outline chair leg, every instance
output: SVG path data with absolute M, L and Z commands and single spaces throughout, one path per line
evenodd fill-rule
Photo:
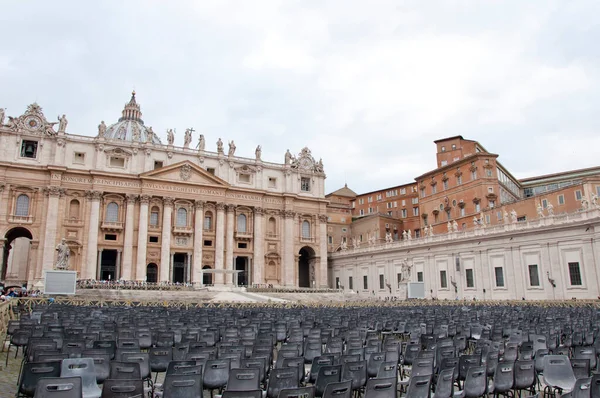
M 7 353 L 5 365 L 7 366 L 8 362 L 9 353 L 11 345 L 10 343 L 7 349 Z

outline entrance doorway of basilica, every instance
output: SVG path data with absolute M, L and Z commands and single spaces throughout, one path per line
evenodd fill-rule
M 206 285 L 212 285 L 213 281 L 213 275 L 212 273 L 204 272 L 203 275 L 203 284 Z M 203 270 L 208 270 L 212 269 L 210 266 L 206 265 L 204 267 L 203 265 Z
M 249 280 L 251 279 L 249 263 L 249 258 L 245 256 L 237 256 L 235 262 L 235 270 L 239 271 L 237 278 L 238 286 L 248 286 Z
M 100 280 L 113 280 L 118 279 L 117 270 L 117 255 L 118 251 L 113 249 L 105 249 L 100 251 L 100 266 L 98 278 Z
M 21 227 L 17 227 L 9 230 L 5 235 L 5 240 L 3 248 L 2 259 L 1 277 L 2 281 L 19 281 L 23 282 L 27 280 L 27 275 L 30 259 L 30 248 L 32 237 L 31 232 L 25 228 Z
M 315 254 L 314 250 L 306 245 L 305 247 L 301 248 L 299 252 L 298 269 L 298 287 L 311 287 L 311 263 L 314 262 Z
M 187 283 L 187 267 L 188 269 L 187 260 L 187 253 L 175 253 L 173 256 L 173 268 L 172 283 Z
M 158 280 L 158 268 L 157 264 L 153 263 L 151 263 L 147 265 L 147 272 L 146 281 L 149 283 L 156 283 Z

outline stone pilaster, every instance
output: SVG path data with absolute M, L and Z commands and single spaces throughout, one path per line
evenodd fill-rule
M 215 269 L 216 271 L 224 269 L 224 258 L 225 216 L 225 203 L 217 203 L 216 208 L 217 212 L 216 217 L 215 244 Z M 215 284 L 223 284 L 225 279 L 223 273 L 216 272 L 213 279 Z
M 264 277 L 263 273 L 265 265 L 264 264 L 264 247 L 263 218 L 263 209 L 257 206 L 254 210 L 254 234 L 253 232 L 254 245 L 253 249 L 254 255 L 254 260 L 252 266 L 252 277 L 253 275 L 252 284 L 260 284 L 264 283 Z
M 160 277 L 159 282 L 168 282 L 170 279 L 169 270 L 170 272 L 170 258 L 171 234 L 172 214 L 174 199 L 166 196 L 163 200 L 163 220 L 162 231 L 161 254 Z
M 193 251 L 193 262 L 191 274 L 192 276 L 191 282 L 195 285 L 201 285 L 203 280 L 202 268 L 203 244 L 203 240 L 204 202 L 200 200 L 196 200 L 194 204 L 195 206 L 194 234 Z
M 327 287 L 328 283 L 327 282 L 328 278 L 327 271 L 327 215 L 322 214 L 318 216 L 319 224 L 319 239 L 318 243 L 319 247 L 319 254 L 320 262 L 316 265 L 318 269 L 317 283 L 318 287 L 323 288 Z
M 126 215 L 123 250 L 121 274 L 122 279 L 127 280 L 132 280 L 133 262 L 133 243 L 134 219 L 135 203 L 138 197 L 137 195 L 128 194 L 127 196 Z
M 46 216 L 43 250 L 43 264 L 42 271 L 53 270 L 54 266 L 55 254 L 57 242 L 57 231 L 59 207 L 60 203 L 59 202 L 60 197 L 64 194 L 64 189 L 56 186 L 50 186 L 44 189 L 46 196 L 48 196 L 48 204 Z M 43 272 L 42 273 L 42 277 L 44 277 Z
M 225 243 L 226 247 L 225 254 L 225 264 L 224 269 L 229 270 L 233 270 L 234 268 L 233 262 L 234 240 L 234 227 L 235 205 L 226 205 L 226 239 Z M 226 284 L 233 284 L 232 274 L 226 274 Z
M 87 191 L 86 194 L 90 202 L 90 211 L 88 231 L 87 252 L 87 260 L 85 266 L 85 271 L 82 275 L 83 279 L 96 279 L 97 275 L 95 268 L 97 266 L 98 254 L 98 231 L 100 211 L 100 201 L 102 197 L 102 192 L 98 191 Z
M 295 212 L 287 210 L 283 212 L 284 218 L 284 226 L 283 243 L 284 251 L 282 268 L 283 272 L 283 281 L 285 286 L 291 286 L 295 285 L 295 276 L 294 274 L 295 264 L 294 241 L 295 243 L 294 230 L 294 222 Z
M 148 195 L 141 195 L 139 200 L 140 202 L 140 208 L 138 230 L 137 255 L 135 279 L 138 281 L 146 281 L 147 278 L 146 273 L 146 260 L 148 236 L 148 212 L 149 202 L 151 197 Z

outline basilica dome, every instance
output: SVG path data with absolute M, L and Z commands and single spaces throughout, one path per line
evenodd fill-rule
M 104 138 L 108 139 L 121 140 L 131 142 L 162 144 L 160 139 L 153 131 L 151 127 L 145 126 L 142 117 L 140 106 L 136 101 L 134 91 L 130 100 L 125 106 L 122 112 L 122 117 L 115 123 L 105 128 Z M 99 126 L 99 130 L 103 129 Z

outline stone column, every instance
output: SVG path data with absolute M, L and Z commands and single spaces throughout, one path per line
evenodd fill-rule
M 283 212 L 284 218 L 284 226 L 283 243 L 284 251 L 282 268 L 283 272 L 283 281 L 285 286 L 294 286 L 294 271 L 295 267 L 294 258 L 295 260 L 294 245 L 295 240 L 294 233 L 294 222 L 295 212 L 287 210 Z
M 174 269 L 174 254 L 176 253 L 171 253 L 170 260 L 169 274 L 168 279 L 169 281 L 173 281 Z
M 88 231 L 87 254 L 87 258 L 85 267 L 86 271 L 81 275 L 85 279 L 94 279 L 97 277 L 99 270 L 99 265 L 96 273 L 93 268 L 97 266 L 98 254 L 98 231 L 100 211 L 100 201 L 102 197 L 102 192 L 98 191 L 87 191 L 86 194 L 91 203 L 90 204 L 90 213 Z
M 97 253 L 96 275 L 96 280 L 101 280 L 101 265 L 102 259 L 103 249 L 99 249 Z
M 45 230 L 43 248 L 43 264 L 41 277 L 44 277 L 43 271 L 50 270 L 54 268 L 57 240 L 56 238 L 58 221 L 59 207 L 59 199 L 64 193 L 64 189 L 56 186 L 50 186 L 45 189 L 45 193 L 48 197 L 48 202 L 45 225 Z
M 254 245 L 253 249 L 254 259 L 252 266 L 248 265 L 249 270 L 252 269 L 252 280 L 247 283 L 260 284 L 264 283 L 264 245 L 263 222 L 263 209 L 257 206 L 254 210 L 254 231 L 253 235 Z
M 135 277 L 137 281 L 147 281 L 146 268 L 147 243 L 148 241 L 148 212 L 149 202 L 151 197 L 148 195 L 140 195 L 140 207 L 138 231 L 137 253 L 136 270 Z
M 202 260 L 203 252 L 202 254 L 203 240 L 203 228 L 204 212 L 203 210 L 204 202 L 200 200 L 196 200 L 195 203 L 194 237 L 193 261 L 193 265 L 191 273 L 192 277 L 191 282 L 195 285 L 202 285 Z
M 126 209 L 126 216 L 124 236 L 123 257 L 121 273 L 122 278 L 126 280 L 132 280 L 133 256 L 133 243 L 134 219 L 135 203 L 138 197 L 137 195 L 128 194 L 126 197 L 127 204 Z
M 159 282 L 168 282 L 170 279 L 169 273 L 170 269 L 170 264 L 171 226 L 172 212 L 174 199 L 170 197 L 163 197 L 163 216 L 161 248 L 161 254 L 160 275 Z
M 234 225 L 235 205 L 227 205 L 226 210 L 226 239 L 225 243 L 226 247 L 225 256 L 225 265 L 224 269 L 229 270 L 233 270 L 234 268 L 233 264 L 234 238 Z M 226 284 L 233 284 L 232 274 L 226 274 Z
M 328 286 L 327 279 L 327 269 L 328 271 L 327 262 L 327 215 L 323 214 L 318 216 L 319 224 L 319 251 L 320 263 L 315 265 L 319 268 L 317 279 L 317 286 L 321 288 L 325 288 Z
M 225 207 L 225 203 L 217 203 L 216 207 L 217 211 L 216 217 L 215 242 L 215 268 L 215 272 L 213 280 L 213 284 L 224 284 L 224 275 L 217 270 L 224 270 L 224 230 L 225 224 L 224 220 L 225 216 L 224 211 Z
M 115 275 L 114 279 L 117 280 L 119 280 L 121 275 L 122 270 L 121 263 L 122 256 L 122 252 L 123 251 L 119 250 L 117 251 L 117 255 L 115 267 Z
M 191 260 L 192 253 L 187 253 L 186 272 L 185 284 L 186 283 L 190 283 L 191 281 Z

